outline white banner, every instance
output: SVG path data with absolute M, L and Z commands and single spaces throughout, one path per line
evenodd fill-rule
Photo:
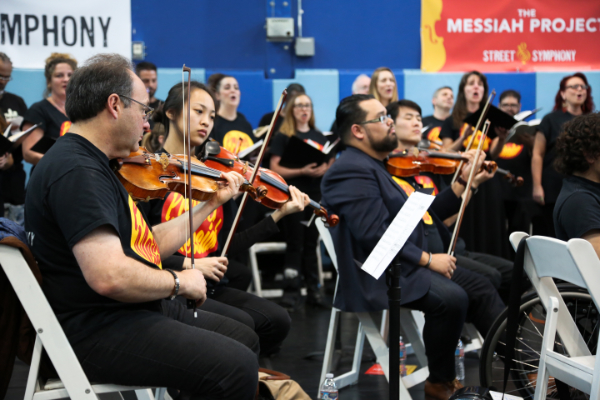
M 1 0 L 0 15 L 0 50 L 11 58 L 14 68 L 44 68 L 46 58 L 53 52 L 68 53 L 77 59 L 79 63 L 98 53 L 118 53 L 131 59 L 131 10 L 130 1 L 124 0 L 62 0 L 58 1 L 40 0 Z

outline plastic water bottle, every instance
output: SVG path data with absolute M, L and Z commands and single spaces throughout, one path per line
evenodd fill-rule
M 459 338 L 458 344 L 456 348 L 455 355 L 455 365 L 456 379 L 462 382 L 465 378 L 464 357 L 464 349 L 462 341 Z
M 328 373 L 325 380 L 322 385 L 320 389 L 319 398 L 321 400 L 338 400 L 338 390 L 333 379 L 334 377 L 333 373 Z
M 407 356 L 404 342 L 403 341 L 402 336 L 400 336 L 399 347 L 400 372 L 400 376 L 402 377 L 406 376 L 407 371 L 406 368 L 406 360 Z

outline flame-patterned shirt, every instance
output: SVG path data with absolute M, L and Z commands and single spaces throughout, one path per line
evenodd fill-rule
M 119 237 L 124 254 L 152 268 L 161 268 L 161 257 L 151 229 L 140 211 L 112 170 L 108 157 L 84 137 L 68 132 L 44 155 L 30 178 L 25 206 L 26 214 L 25 228 L 30 234 L 30 247 L 39 264 L 43 279 L 42 287 L 48 299 L 71 342 L 101 328 L 113 313 L 134 309 L 158 310 L 158 301 L 141 303 L 123 303 L 101 295 L 90 287 L 72 251 L 73 247 L 97 228 L 107 227 Z M 112 255 L 108 252 L 105 256 L 107 262 L 111 260 Z

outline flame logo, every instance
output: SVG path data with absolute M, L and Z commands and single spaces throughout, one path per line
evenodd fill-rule
M 70 121 L 66 121 L 64 122 L 63 122 L 60 128 L 60 135 L 61 137 L 68 132 L 71 126 L 71 122 Z
M 397 177 L 393 176 L 394 181 L 399 185 L 408 196 L 409 196 L 416 191 L 415 190 L 412 185 L 411 185 L 407 182 L 404 180 Z M 428 225 L 432 225 L 433 221 L 431 215 L 430 215 L 427 210 L 423 217 L 423 222 Z M 431 184 L 435 187 L 432 181 Z M 426 177 L 422 177 L 420 178 L 424 178 Z
M 515 158 L 520 155 L 524 147 L 525 146 L 510 142 L 505 144 L 499 156 L 500 158 L 505 159 L 511 159 Z
M 527 43 L 523 42 L 517 46 L 517 57 L 522 63 L 524 66 L 531 58 L 531 54 L 527 49 Z
M 441 127 L 435 127 L 431 129 L 427 135 L 427 139 L 431 141 L 440 141 L 440 137 L 439 136 L 441 131 Z
M 476 149 L 479 145 L 482 136 L 482 132 L 478 131 L 472 145 L 472 149 Z M 487 137 L 486 135 L 485 141 L 482 148 L 483 151 L 487 152 L 489 148 L 491 141 L 491 140 L 488 135 Z M 463 146 L 466 148 L 470 140 L 471 136 L 470 134 L 463 142 Z M 464 132 L 467 128 L 469 125 L 465 123 L 462 128 L 460 132 L 460 136 L 462 136 Z
M 430 189 L 434 189 L 433 194 L 433 195 L 437 195 L 438 194 L 438 190 L 435 184 L 431 179 L 430 177 L 426 176 L 422 176 L 418 175 L 420 176 L 415 176 L 414 178 L 423 188 Z
M 217 250 L 218 246 L 218 236 L 223 224 L 223 210 L 220 206 L 206 218 L 194 234 L 194 258 L 202 258 Z M 188 210 L 188 203 L 180 193 L 171 192 L 167 197 L 163 205 L 161 221 L 165 222 L 180 216 Z M 177 251 L 181 254 L 187 257 L 191 257 L 191 248 L 190 239 Z M 198 201 L 192 200 L 192 207 L 198 204 Z
M 223 138 L 223 147 L 231 152 L 238 152 L 243 150 L 255 144 L 248 134 L 237 130 L 233 130 L 226 133 Z
M 143 259 L 156 265 L 162 269 L 162 266 L 160 254 L 158 246 L 144 218 L 131 197 L 130 196 L 128 201 L 129 205 L 132 223 L 131 242 L 131 249 Z

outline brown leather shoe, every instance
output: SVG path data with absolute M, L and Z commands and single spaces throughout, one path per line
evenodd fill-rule
M 424 389 L 426 397 L 429 397 L 438 400 L 448 400 L 455 391 L 463 387 L 459 380 L 455 380 L 450 382 L 434 383 L 429 382 L 431 381 L 426 380 Z

